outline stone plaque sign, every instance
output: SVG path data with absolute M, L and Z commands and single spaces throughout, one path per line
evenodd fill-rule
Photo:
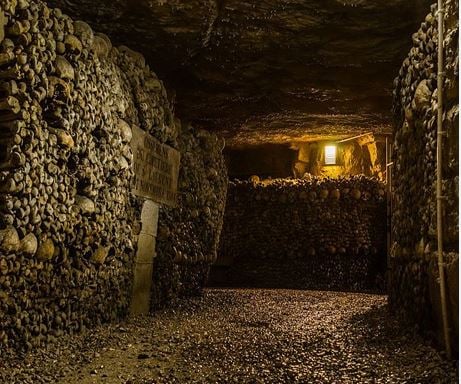
M 135 176 L 132 191 L 137 196 L 147 198 L 155 202 L 164 204 L 175 207 L 177 199 L 177 184 L 179 171 L 180 157 L 179 151 L 159 142 L 159 141 L 138 127 L 134 126 L 131 143 Z

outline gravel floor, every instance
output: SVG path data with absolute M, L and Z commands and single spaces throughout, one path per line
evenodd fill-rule
M 159 312 L 153 316 L 135 318 L 120 324 L 100 327 L 93 332 L 71 338 L 66 337 L 46 350 L 39 350 L 22 357 L 4 356 L 0 362 L 0 383 L 63 383 L 68 384 L 115 383 L 321 383 L 458 383 L 458 371 L 455 364 L 444 361 L 437 352 L 410 331 L 403 329 L 387 313 L 385 296 L 331 292 L 279 290 L 207 290 L 203 297 L 184 302 L 179 307 Z

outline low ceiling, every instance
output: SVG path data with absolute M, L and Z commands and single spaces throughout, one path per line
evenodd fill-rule
M 49 5 L 59 7 L 74 18 L 85 20 L 96 30 L 107 33 L 116 44 L 124 44 L 143 53 L 151 67 L 166 84 L 175 103 L 176 115 L 197 126 L 218 132 L 226 138 L 229 147 L 270 142 L 279 143 L 328 137 L 336 139 L 367 131 L 390 132 L 391 87 L 401 63 L 411 46 L 411 36 L 428 12 L 431 1 L 425 0 L 128 0 L 50 0 Z

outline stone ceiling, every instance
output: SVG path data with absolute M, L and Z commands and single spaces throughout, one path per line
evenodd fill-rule
M 423 0 L 146 0 L 50 0 L 50 5 L 59 7 L 73 17 L 87 21 L 95 30 L 107 33 L 116 44 L 124 44 L 143 53 L 153 70 L 165 81 L 179 117 L 197 126 L 218 132 L 226 138 L 228 145 L 233 146 L 272 142 L 277 143 L 314 139 L 320 135 L 330 138 L 340 138 L 363 132 L 390 132 L 391 84 L 411 45 L 411 36 L 428 12 L 431 1 Z

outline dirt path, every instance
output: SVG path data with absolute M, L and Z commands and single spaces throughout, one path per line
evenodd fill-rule
M 50 348 L 29 354 L 25 360 L 6 363 L 0 370 L 0 383 L 61 383 L 65 384 L 116 383 L 134 384 L 147 383 L 373 383 L 457 383 L 458 373 L 454 365 L 444 361 L 437 352 L 408 330 L 402 329 L 395 320 L 388 315 L 385 296 L 346 293 L 280 290 L 208 290 L 203 297 L 185 302 L 175 309 L 169 309 L 148 317 L 136 318 L 118 325 L 102 326 L 90 333 L 72 338 L 66 338 Z

